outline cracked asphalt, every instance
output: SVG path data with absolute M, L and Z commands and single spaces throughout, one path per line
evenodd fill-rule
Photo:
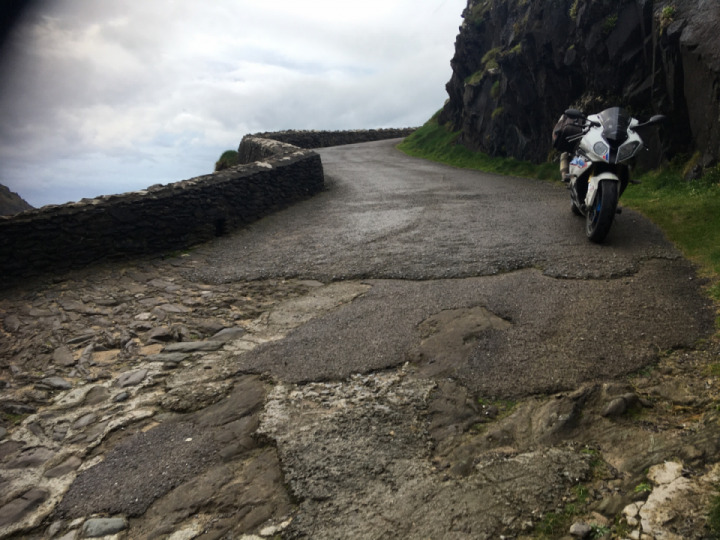
M 295 382 L 338 379 L 413 361 L 429 376 L 456 378 L 472 391 L 488 396 L 513 397 L 572 388 L 583 382 L 622 375 L 637 370 L 655 360 L 659 351 L 690 346 L 712 330 L 713 314 L 693 268 L 648 220 L 628 209 L 618 216 L 604 245 L 593 244 L 585 238 L 583 221 L 572 214 L 567 191 L 559 184 L 464 170 L 409 157 L 396 150 L 397 140 L 320 149 L 327 180 L 326 192 L 196 250 L 206 263 L 190 277 L 213 283 L 275 278 L 297 278 L 323 281 L 362 280 L 373 288 L 358 299 L 294 331 L 283 341 L 269 344 L 239 359 L 240 372 L 268 372 L 281 380 Z M 442 311 L 480 306 L 510 323 L 508 329 L 471 329 L 446 342 L 442 351 L 425 351 L 420 324 Z M 468 322 L 462 319 L 437 330 L 446 333 Z
M 650 467 L 678 457 L 696 472 L 696 486 L 667 503 L 702 509 L 717 482 L 709 466 L 718 454 L 717 377 L 704 373 L 717 354 L 692 347 L 714 331 L 714 313 L 694 269 L 648 220 L 628 209 L 619 216 L 604 246 L 588 243 L 563 185 L 457 169 L 405 156 L 389 141 L 320 149 L 328 186 L 323 193 L 221 238 L 173 257 L 89 269 L 4 300 L 3 326 L 27 361 L 5 389 L 7 395 L 44 399 L 40 410 L 2 433 L 0 532 L 16 538 L 76 538 L 79 528 L 110 514 L 126 528 L 117 538 L 463 538 L 528 537 L 549 512 L 560 512 L 580 482 L 592 482 L 592 515 L 577 517 L 611 524 L 628 504 L 637 500 L 636 487 Z M 99 346 L 76 345 L 68 363 L 51 368 L 72 380 L 28 374 L 45 358 L 49 332 L 75 337 L 85 327 L 109 329 Z M 162 325 L 163 335 L 198 351 L 179 361 L 168 360 L 164 345 L 144 341 Z M 684 507 L 669 526 L 683 538 L 700 529 L 704 514 Z M 604 412 L 619 401 L 649 408 L 638 421 Z M 180 337 L 213 336 L 222 327 L 235 337 L 209 348 Z M 33 379 L 63 383 L 67 391 L 48 400 Z M 87 380 L 77 375 L 74 362 L 86 362 Z M 136 347 L 129 352 L 117 348 L 125 335 Z M 636 373 L 649 364 L 658 365 L 651 376 Z M 121 386 L 127 376 L 136 378 L 137 386 Z M 667 539 L 664 520 L 656 537 Z
M 605 245 L 594 245 L 585 238 L 583 221 L 571 213 L 569 196 L 563 186 L 542 181 L 501 176 L 450 167 L 406 156 L 395 149 L 398 140 L 320 149 L 326 177 L 326 192 L 201 248 L 208 255 L 209 265 L 198 277 L 216 282 L 294 276 L 326 280 L 369 278 L 422 280 L 482 276 L 526 268 L 539 268 L 547 275 L 570 278 L 602 278 L 635 273 L 642 261 L 653 258 L 676 259 L 680 256 L 654 225 L 628 209 L 615 222 Z

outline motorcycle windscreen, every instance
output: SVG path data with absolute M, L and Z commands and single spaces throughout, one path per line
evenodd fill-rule
M 603 137 L 612 147 L 616 148 L 623 144 L 628 138 L 628 130 L 632 117 L 623 109 L 619 107 L 612 107 L 601 112 L 599 116 L 603 129 Z

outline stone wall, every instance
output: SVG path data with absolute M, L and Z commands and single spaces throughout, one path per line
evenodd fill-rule
M 141 191 L 103 197 L 28 211 L 0 220 L 0 272 L 5 278 L 36 273 L 40 271 L 80 267 L 101 259 L 157 253 L 183 248 L 208 240 L 322 190 L 324 184 L 322 164 L 318 155 L 312 151 L 300 150 L 295 153 L 252 164 L 234 167 L 220 172 Z
M 342 132 L 285 132 L 244 137 L 239 149 L 243 164 L 218 172 L 170 184 L 153 186 L 142 191 L 100 197 L 62 205 L 51 205 L 0 218 L 0 289 L 27 276 L 85 266 L 100 260 L 153 254 L 185 248 L 211 239 L 317 193 L 324 188 L 323 168 L 319 155 L 313 151 L 275 140 L 291 133 L 292 139 L 309 148 L 313 145 L 342 144 L 397 137 L 408 130 L 371 130 Z
M 356 130 L 350 131 L 298 131 L 292 130 L 269 133 L 259 133 L 248 136 L 269 139 L 293 145 L 301 148 L 310 149 L 351 144 L 406 137 L 418 128 L 388 128 L 386 129 Z
M 300 148 L 296 145 L 289 144 L 258 135 L 246 135 L 242 140 L 238 148 L 239 160 L 240 164 L 249 164 L 257 161 L 261 161 L 271 157 L 281 157 L 295 152 Z

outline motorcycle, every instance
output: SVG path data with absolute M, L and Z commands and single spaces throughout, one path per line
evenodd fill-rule
M 567 109 L 553 131 L 553 146 L 562 152 L 560 170 L 564 182 L 568 183 L 571 194 L 571 207 L 575 215 L 586 217 L 586 235 L 592 242 L 603 243 L 610 229 L 615 215 L 621 213 L 618 201 L 630 181 L 630 163 L 645 146 L 638 130 L 665 122 L 664 115 L 655 115 L 642 124 L 620 107 L 613 107 L 594 115 L 587 116 L 575 109 Z

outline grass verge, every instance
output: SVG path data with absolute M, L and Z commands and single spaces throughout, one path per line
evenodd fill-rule
M 629 186 L 622 198 L 624 205 L 638 210 L 661 228 L 669 239 L 679 247 L 687 258 L 698 264 L 704 277 L 710 280 L 709 294 L 716 300 L 720 299 L 720 168 L 716 168 L 705 174 L 703 178 L 689 182 L 684 180 L 683 169 L 685 159 L 679 158 L 663 168 L 649 172 L 640 177 L 641 184 Z
M 419 157 L 461 168 L 474 169 L 506 175 L 536 178 L 545 180 L 558 179 L 557 165 L 552 163 L 537 165 L 530 162 L 520 161 L 514 158 L 501 158 L 491 157 L 486 154 L 469 150 L 461 144 L 455 144 L 460 132 L 451 132 L 446 127 L 439 124 L 436 116 L 404 140 L 398 147 L 402 151 L 410 156 Z
M 665 167 L 645 174 L 638 178 L 642 184 L 629 186 L 622 198 L 623 205 L 635 209 L 650 219 L 663 230 L 667 237 L 691 260 L 699 266 L 701 275 L 709 280 L 708 294 L 720 302 L 720 165 L 706 174 L 702 179 L 689 182 L 684 180 L 684 168 L 694 160 L 680 157 Z M 473 169 L 500 174 L 559 181 L 558 165 L 554 163 L 535 164 L 510 158 L 494 158 L 482 153 L 471 151 L 456 142 L 460 133 L 454 132 L 439 124 L 436 115 L 397 147 L 404 153 L 457 167 Z

